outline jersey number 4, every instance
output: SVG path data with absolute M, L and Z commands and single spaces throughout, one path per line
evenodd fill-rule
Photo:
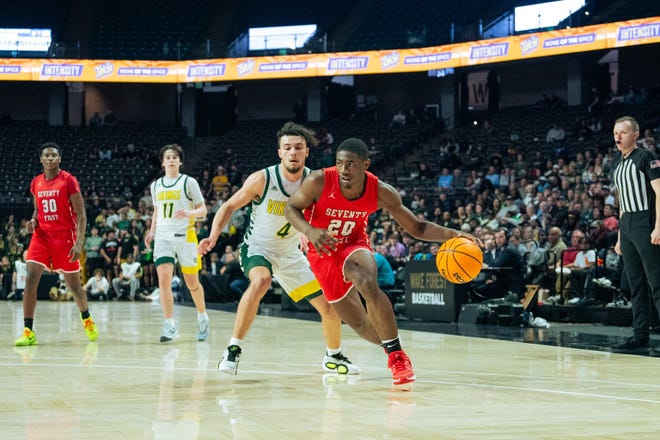
M 286 238 L 289 234 L 291 227 L 290 223 L 287 222 L 284 226 L 277 231 L 276 235 L 280 237 L 281 238 Z

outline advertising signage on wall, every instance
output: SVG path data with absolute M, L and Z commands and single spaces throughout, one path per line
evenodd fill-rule
M 457 321 L 460 307 L 467 302 L 467 286 L 452 284 L 443 278 L 438 271 L 434 260 L 421 260 L 406 262 L 405 305 L 405 314 L 408 319 L 421 319 L 430 321 L 453 322 Z
M 508 61 L 638 45 L 660 43 L 660 16 L 641 19 L 477 41 L 426 48 L 342 53 L 327 53 L 207 60 L 171 61 L 81 60 L 0 58 L 0 81 L 126 82 L 139 83 L 182 83 L 348 75 L 418 72 Z
M 0 28 L 0 52 L 33 52 L 44 53 L 48 52 L 52 40 L 51 29 L 14 28 Z

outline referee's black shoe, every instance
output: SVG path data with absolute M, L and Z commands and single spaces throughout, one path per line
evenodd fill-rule
M 610 351 L 615 353 L 638 354 L 645 354 L 649 352 L 649 338 L 644 338 L 636 336 L 632 336 L 627 339 L 622 343 L 615 345 L 610 348 Z

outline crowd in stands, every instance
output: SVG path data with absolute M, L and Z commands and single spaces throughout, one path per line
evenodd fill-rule
M 496 278 L 505 276 L 486 269 L 474 283 L 475 298 L 512 293 L 521 297 L 526 283 L 540 285 L 554 303 L 594 303 L 594 284 L 607 278 L 625 293 L 625 282 L 621 282 L 621 266 L 607 253 L 616 241 L 618 222 L 617 200 L 610 176 L 617 159 L 615 147 L 590 148 L 571 152 L 558 146 L 568 137 L 578 139 L 586 135 L 577 125 L 568 131 L 554 124 L 548 133 L 548 144 L 557 146 L 550 155 L 518 148 L 489 156 L 480 152 L 470 153 L 473 144 L 452 138 L 440 142 L 436 155 L 442 165 L 437 173 L 423 159 L 418 161 L 403 185 L 398 181 L 390 181 L 399 191 L 406 205 L 419 217 L 475 235 L 486 243 L 484 263 L 492 267 L 516 265 L 507 277 L 514 273 L 519 279 L 498 284 Z M 108 281 L 107 298 L 136 299 L 151 292 L 158 284 L 151 249 L 144 244 L 144 235 L 151 223 L 152 202 L 148 187 L 139 196 L 130 192 L 105 198 L 101 189 L 83 187 L 88 218 L 85 281 L 100 275 Z M 239 153 L 228 147 L 213 164 L 207 164 L 196 176 L 207 201 L 208 219 L 196 223 L 195 227 L 199 240 L 208 236 L 211 219 L 221 204 L 239 188 L 245 176 L 254 170 L 240 169 Z M 387 212 L 380 212 L 369 218 L 369 229 L 373 248 L 386 258 L 395 272 L 409 260 L 434 260 L 438 245 L 418 242 L 400 229 Z M 16 261 L 20 261 L 30 239 L 25 227 L 27 219 L 10 216 L 0 220 L 0 268 L 2 275 L 2 298 L 10 297 L 16 289 L 12 280 Z M 223 260 L 204 259 L 203 273 L 221 274 L 222 265 L 235 274 L 235 267 L 230 267 L 248 221 L 246 209 L 236 211 L 218 242 L 216 252 Z M 658 151 L 653 127 L 643 127 L 638 146 Z M 324 153 L 332 154 L 333 142 L 326 128 L 321 132 L 327 144 Z M 518 256 L 504 265 L 499 257 L 504 249 Z M 136 282 L 124 281 L 126 271 L 137 273 Z M 583 255 L 576 259 L 581 250 L 595 250 L 595 257 Z M 429 184 L 434 188 L 431 194 L 415 189 Z M 126 262 L 139 264 L 139 271 L 127 270 Z M 107 160 L 99 150 L 98 162 Z M 231 249 L 232 258 L 227 259 L 225 249 Z

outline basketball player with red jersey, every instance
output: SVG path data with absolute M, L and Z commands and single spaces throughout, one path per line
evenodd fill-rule
M 415 238 L 426 241 L 441 242 L 459 236 L 464 236 L 476 242 L 476 238 L 471 235 L 418 219 L 403 203 L 397 191 L 367 170 L 370 164 L 367 145 L 361 140 L 352 137 L 339 144 L 336 153 L 336 166 L 315 171 L 304 180 L 299 190 L 292 195 L 285 209 L 285 215 L 290 224 L 303 233 L 311 244 L 307 254 L 310 265 L 327 299 L 333 306 L 342 320 L 348 324 L 362 337 L 368 341 L 382 346 L 388 355 L 388 366 L 392 372 L 394 386 L 414 382 L 415 376 L 411 362 L 401 347 L 396 320 L 390 301 L 378 286 L 376 263 L 372 253 L 366 229 L 369 215 L 380 209 L 387 209 L 396 221 Z M 360 295 L 366 303 L 365 310 Z
M 40 159 L 44 172 L 32 180 L 30 190 L 33 196 L 34 212 L 28 228 L 32 235 L 26 258 L 27 275 L 23 298 L 24 324 L 25 328 L 22 336 L 15 340 L 15 346 L 26 346 L 38 344 L 33 328 L 34 316 L 37 300 L 37 288 L 44 269 L 63 273 L 67 286 L 74 294 L 74 299 L 81 313 L 81 318 L 85 332 L 89 340 L 95 341 L 98 335 L 96 326 L 89 312 L 86 292 L 81 283 L 79 258 L 82 252 L 86 226 L 86 215 L 83 199 L 78 181 L 72 174 L 60 169 L 61 157 L 60 147 L 54 143 L 46 143 L 41 146 Z

